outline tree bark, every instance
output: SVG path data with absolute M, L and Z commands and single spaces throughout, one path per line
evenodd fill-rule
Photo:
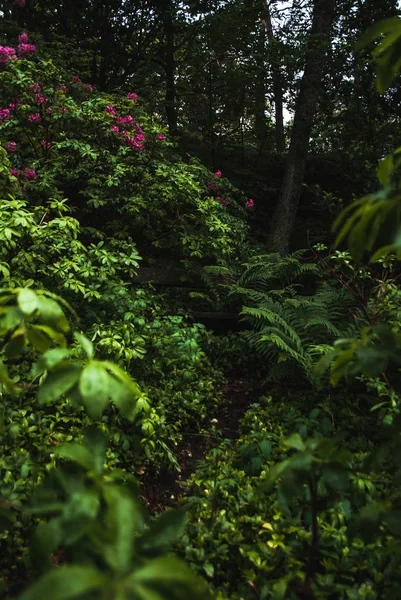
M 175 51 L 175 38 L 174 23 L 172 11 L 173 10 L 172 3 L 169 1 L 164 18 L 164 27 L 166 39 L 165 54 L 166 91 L 165 94 L 165 109 L 169 132 L 170 135 L 177 135 L 177 131 L 178 127 L 177 122 L 177 114 L 175 101 L 176 97 L 175 72 L 175 59 L 174 55 Z
M 280 52 L 278 46 L 277 41 L 274 37 L 270 8 L 266 1 L 264 13 L 264 17 L 262 20 L 268 40 L 269 40 L 271 60 L 271 67 L 273 86 L 273 93 L 275 112 L 275 126 L 276 150 L 278 154 L 283 154 L 285 151 L 285 138 L 283 116 L 283 95 L 282 76 L 280 68 Z
M 269 234 L 268 245 L 268 251 L 283 254 L 289 253 L 291 235 L 294 224 L 303 182 L 306 162 L 309 146 L 309 140 L 313 124 L 324 67 L 326 52 L 329 44 L 331 27 L 334 20 L 335 0 L 315 0 L 314 4 L 312 25 L 307 46 L 305 66 L 295 110 L 294 122 L 285 172 L 277 206 L 273 218 Z

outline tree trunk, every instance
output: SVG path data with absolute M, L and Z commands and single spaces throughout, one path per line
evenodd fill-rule
M 278 154 L 283 154 L 285 151 L 285 139 L 283 117 L 283 94 L 282 77 L 280 67 L 280 53 L 277 42 L 274 35 L 269 5 L 266 3 L 262 22 L 265 28 L 266 34 L 269 40 L 271 60 L 271 68 L 273 84 L 273 92 L 275 112 L 275 126 L 276 150 Z
M 266 140 L 267 131 L 266 114 L 266 80 L 265 57 L 266 50 L 265 43 L 266 32 L 264 27 L 262 26 L 259 34 L 258 47 L 256 57 L 256 67 L 257 71 L 255 81 L 255 136 L 260 148 L 263 146 Z
M 172 3 L 169 1 L 164 18 L 164 26 L 166 39 L 165 56 L 166 89 L 165 96 L 165 109 L 169 132 L 170 135 L 177 135 L 177 114 L 175 102 L 176 96 L 175 73 L 175 63 L 174 52 L 175 54 L 174 24 L 172 10 Z
M 284 254 L 288 253 L 290 245 L 290 239 L 295 219 L 302 187 L 310 137 L 322 79 L 326 53 L 330 39 L 330 32 L 334 16 L 335 0 L 315 0 L 314 5 L 312 25 L 307 46 L 305 68 L 297 101 L 289 151 L 282 185 L 278 202 L 270 229 L 268 244 L 268 250 Z

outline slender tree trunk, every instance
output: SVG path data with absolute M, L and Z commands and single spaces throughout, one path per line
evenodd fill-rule
M 275 112 L 275 126 L 276 148 L 277 153 L 282 154 L 285 152 L 285 139 L 283 113 L 283 95 L 282 76 L 280 66 L 280 53 L 277 42 L 274 36 L 273 28 L 271 18 L 271 13 L 268 5 L 266 2 L 264 13 L 264 17 L 262 21 L 269 41 L 271 52 L 271 68 L 273 84 L 273 92 Z
M 302 187 L 307 156 L 309 148 L 309 140 L 313 124 L 324 67 L 326 53 L 330 39 L 330 32 L 334 16 L 335 0 L 314 0 L 313 20 L 308 42 L 304 72 L 297 101 L 290 145 L 284 177 L 277 206 L 273 218 L 269 235 L 268 250 L 287 254 L 290 246 L 290 239 L 295 219 Z
M 177 114 L 175 101 L 176 97 L 175 72 L 175 60 L 174 56 L 175 50 L 175 40 L 174 23 L 172 11 L 172 3 L 169 2 L 164 18 L 164 25 L 166 40 L 165 70 L 166 76 L 165 108 L 168 127 L 170 135 L 177 135 Z
M 266 139 L 267 130 L 266 119 L 266 80 L 265 57 L 265 42 L 266 32 L 264 27 L 262 26 L 259 35 L 258 46 L 256 58 L 256 69 L 257 69 L 255 85 L 255 134 L 259 147 L 262 147 Z

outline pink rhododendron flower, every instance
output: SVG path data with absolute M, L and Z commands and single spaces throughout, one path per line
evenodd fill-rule
M 28 120 L 31 122 L 36 122 L 40 121 L 40 114 L 38 113 L 32 113 L 28 116 Z
M 215 176 L 219 178 L 222 176 L 222 173 L 219 169 L 216 173 L 215 171 Z
M 110 126 L 110 131 L 114 132 L 115 133 L 119 133 L 119 127 L 115 125 L 114 126 Z
M 29 88 L 30 90 L 35 92 L 39 92 L 41 91 L 41 87 L 39 83 L 33 83 Z
M 216 200 L 220 202 L 221 204 L 225 205 L 229 204 L 229 201 L 224 198 L 220 197 L 216 197 Z
M 122 130 L 120 133 L 120 135 L 124 137 L 125 136 L 129 133 L 125 130 Z
M 143 131 L 140 125 L 136 124 L 138 125 L 135 125 L 135 129 L 134 127 L 136 133 L 139 134 L 143 134 Z
M 249 199 L 246 203 L 246 207 L 249 208 L 250 208 L 254 207 L 254 203 L 255 204 L 253 199 Z
M 18 45 L 18 56 L 23 57 L 30 54 L 35 52 L 36 50 L 37 49 L 35 45 L 31 44 L 28 44 L 22 43 Z
M 67 108 L 63 108 L 62 111 L 64 113 L 68 113 L 68 109 Z
M 8 47 L 0 46 L 0 63 L 3 64 L 7 64 L 11 57 L 12 58 L 16 58 L 16 53 L 14 48 L 10 47 Z
M 51 145 L 51 143 L 46 141 L 47 140 L 43 140 L 40 142 L 42 146 L 46 149 L 50 149 Z
M 107 105 L 105 109 L 105 113 L 106 112 L 110 114 L 115 115 L 116 113 L 115 108 L 111 105 Z
M 12 141 L 6 146 L 5 147 L 6 151 L 10 153 L 16 152 L 15 151 L 17 146 L 16 142 Z
M 16 104 L 14 103 L 10 103 L 9 106 L 10 111 L 15 111 L 16 107 Z
M 52 114 L 52 110 L 49 106 L 46 110 L 46 114 L 49 115 L 51 115 Z
M 22 33 L 18 38 L 18 42 L 21 44 L 24 43 L 28 43 L 29 39 L 27 34 L 26 33 Z
M 48 99 L 41 95 L 37 93 L 36 95 L 35 93 L 35 99 L 38 104 L 42 104 L 48 101 Z
M 4 121 L 8 119 L 9 119 L 10 115 L 10 110 L 7 108 L 2 108 L 4 109 L 0 109 L 0 121 Z
M 162 140 L 166 139 L 166 137 L 163 133 L 159 133 L 157 137 L 158 137 L 158 139 Z
M 56 86 L 56 91 L 60 91 L 66 93 L 68 92 L 68 88 L 64 85 L 60 85 Z
M 127 98 L 135 102 L 137 101 L 138 97 L 136 93 L 128 93 L 127 96 Z
M 76 84 L 81 83 L 82 83 L 81 79 L 77 76 L 72 76 L 72 80 L 71 78 L 72 83 Z
M 89 93 L 93 92 L 93 86 L 90 84 L 85 84 L 85 86 L 88 92 L 91 92 Z
M 26 3 L 26 0 L 14 0 L 14 5 L 15 5 L 21 8 L 24 8 Z
M 20 175 L 20 171 L 16 169 L 11 169 L 10 172 L 11 175 L 15 177 L 18 177 Z
M 24 171 L 24 177 L 29 181 L 33 180 L 36 176 L 36 172 L 35 169 L 25 168 Z
M 140 142 L 145 141 L 145 136 L 142 134 L 140 134 L 135 137 L 136 141 Z
M 134 121 L 134 120 L 132 116 L 129 115 L 125 117 L 117 117 L 116 120 L 118 123 L 123 124 L 127 124 L 132 125 Z
M 127 138 L 125 143 L 126 143 L 127 146 L 133 147 L 139 150 L 142 150 L 143 148 L 142 144 L 141 144 L 134 138 Z

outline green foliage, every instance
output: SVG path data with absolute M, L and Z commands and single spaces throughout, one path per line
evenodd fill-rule
M 304 252 L 299 251 L 288 257 L 280 258 L 277 254 L 257 256 L 244 266 L 244 271 L 234 285 L 231 286 L 230 293 L 240 297 L 243 307 L 241 313 L 251 330 L 244 333 L 244 337 L 261 357 L 269 360 L 269 379 L 296 375 L 297 369 L 311 381 L 314 381 L 313 365 L 318 355 L 327 352 L 328 346 L 333 339 L 350 327 L 350 320 L 347 316 L 347 307 L 351 305 L 352 295 L 343 287 L 330 283 L 319 265 L 312 262 L 303 261 Z

